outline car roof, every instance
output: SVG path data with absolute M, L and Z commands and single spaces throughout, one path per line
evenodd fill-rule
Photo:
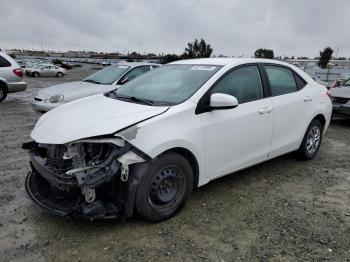
M 137 62 L 119 62 L 115 64 L 110 65 L 113 66 L 120 66 L 118 65 L 130 66 L 131 68 L 139 66 L 162 66 L 161 64 L 153 63 Z
M 181 60 L 170 63 L 171 64 L 192 64 L 213 65 L 219 65 L 223 66 L 230 65 L 236 65 L 250 63 L 269 63 L 292 66 L 290 64 L 276 60 L 271 59 L 251 58 L 197 58 L 199 59 L 195 59 Z

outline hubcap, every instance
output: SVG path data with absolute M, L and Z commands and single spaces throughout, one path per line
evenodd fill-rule
M 321 135 L 321 131 L 319 127 L 317 126 L 315 126 L 311 128 L 307 137 L 306 149 L 309 154 L 314 154 L 318 148 L 319 147 Z
M 149 199 L 152 205 L 163 206 L 168 204 L 175 200 L 177 196 L 180 192 L 183 187 L 180 185 L 184 183 L 183 176 L 181 171 L 175 167 L 169 167 L 161 170 L 153 177 L 149 194 Z

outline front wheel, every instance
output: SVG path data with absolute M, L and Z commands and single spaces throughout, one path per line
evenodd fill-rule
M 33 74 L 33 78 L 34 77 L 36 78 L 40 76 L 39 72 L 34 72 Z
M 299 149 L 297 153 L 300 158 L 304 160 L 309 160 L 313 159 L 316 155 L 320 147 L 322 140 L 323 127 L 319 120 L 315 119 L 310 123 L 310 124 L 304 136 L 303 140 Z
M 57 77 L 60 77 L 58 78 L 63 77 L 63 73 L 62 72 L 58 72 L 57 75 Z
M 155 222 L 167 219 L 175 215 L 175 214 L 190 196 L 193 188 L 193 171 L 191 165 L 185 157 L 176 153 L 169 153 L 159 157 L 155 162 L 151 163 L 149 168 L 142 178 L 136 195 L 135 207 L 137 212 L 143 217 L 150 221 Z

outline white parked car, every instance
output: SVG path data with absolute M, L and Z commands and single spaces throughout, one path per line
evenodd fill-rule
M 148 63 L 140 63 L 134 62 L 132 63 L 123 63 L 112 65 L 94 73 L 83 80 L 76 82 L 64 83 L 45 88 L 39 91 L 33 98 L 31 102 L 32 107 L 35 111 L 43 113 L 74 100 L 89 96 L 111 91 L 117 88 L 123 84 L 147 72 L 155 69 L 162 65 L 158 64 Z
M 278 61 L 259 59 L 231 59 L 199 59 L 174 62 L 142 76 L 109 93 L 93 96 L 69 103 L 46 114 L 40 118 L 31 134 L 32 141 L 22 146 L 29 151 L 32 171 L 27 175 L 26 188 L 34 202 L 56 214 L 94 219 L 133 215 L 134 210 L 149 221 L 160 221 L 173 216 L 190 196 L 193 188 L 204 185 L 210 181 L 295 150 L 302 159 L 313 159 L 318 151 L 331 118 L 332 106 L 326 87 L 318 84 L 305 73 L 294 66 Z
M 66 74 L 66 70 L 63 68 L 53 65 L 47 64 L 49 65 L 40 65 L 36 67 L 29 69 L 28 70 L 29 75 L 35 77 L 62 77 Z

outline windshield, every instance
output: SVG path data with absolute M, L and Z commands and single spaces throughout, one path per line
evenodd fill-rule
M 89 76 L 82 81 L 87 82 L 92 82 L 90 83 L 109 85 L 113 83 L 119 78 L 127 71 L 128 71 L 130 67 L 126 65 L 117 65 L 115 66 L 111 66 L 103 69 Z
M 350 87 L 350 77 L 349 79 L 345 81 L 342 85 L 345 86 Z
M 161 67 L 156 70 L 147 73 L 127 83 L 114 92 L 118 99 L 132 98 L 133 101 L 139 100 L 147 101 L 154 104 L 168 105 L 172 105 L 180 103 L 186 100 L 190 97 L 211 77 L 221 68 L 221 66 L 213 65 L 189 65 L 168 65 Z

